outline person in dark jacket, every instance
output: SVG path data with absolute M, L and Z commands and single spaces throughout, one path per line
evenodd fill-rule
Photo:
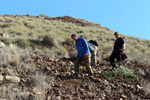
M 91 61 L 91 56 L 90 51 L 88 45 L 88 44 L 84 38 L 79 37 L 74 34 L 72 34 L 71 37 L 76 43 L 77 52 L 78 52 L 76 61 L 74 62 L 75 70 L 75 75 L 77 75 L 78 77 L 79 71 L 79 66 L 83 63 L 85 66 L 87 70 L 89 75 L 92 75 L 93 73 L 91 66 L 90 67 Z
M 124 55 L 125 46 L 125 42 L 123 38 L 119 36 L 121 35 L 117 32 L 115 32 L 114 35 L 115 35 L 116 41 L 115 40 L 113 51 L 110 57 L 110 62 L 113 68 L 113 69 L 117 67 L 114 61 L 115 59 L 116 57 L 117 59 L 118 67 L 122 66 L 121 65 L 121 55 Z

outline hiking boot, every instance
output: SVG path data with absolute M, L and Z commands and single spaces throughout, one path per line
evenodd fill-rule
M 74 74 L 73 77 L 74 79 L 78 78 L 78 74 Z

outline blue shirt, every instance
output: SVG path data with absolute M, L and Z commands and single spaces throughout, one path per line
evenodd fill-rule
M 88 44 L 84 38 L 78 37 L 78 41 L 76 42 L 76 46 L 78 53 L 77 57 L 84 57 L 85 53 L 90 53 L 90 48 L 89 50 Z

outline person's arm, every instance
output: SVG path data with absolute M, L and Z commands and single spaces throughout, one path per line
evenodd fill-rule
M 88 44 L 84 38 L 82 38 L 82 41 L 85 48 L 85 52 L 84 57 L 87 57 L 89 52 L 88 48 L 89 50 L 88 45 Z
M 122 45 L 122 50 L 125 50 L 125 44 Z
M 85 49 L 85 53 L 90 53 L 88 51 L 89 47 L 88 49 L 88 44 L 84 38 L 82 38 L 82 41 L 84 45 Z

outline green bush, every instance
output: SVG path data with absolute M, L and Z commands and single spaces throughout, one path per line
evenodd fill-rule
M 109 72 L 105 72 L 104 74 L 106 78 L 111 79 L 111 78 L 115 78 L 119 77 L 129 79 L 127 80 L 132 80 L 137 76 L 132 72 L 134 71 L 123 66 L 121 66 Z
M 47 17 L 47 15 L 46 15 L 42 13 L 43 14 L 37 15 L 43 17 Z

